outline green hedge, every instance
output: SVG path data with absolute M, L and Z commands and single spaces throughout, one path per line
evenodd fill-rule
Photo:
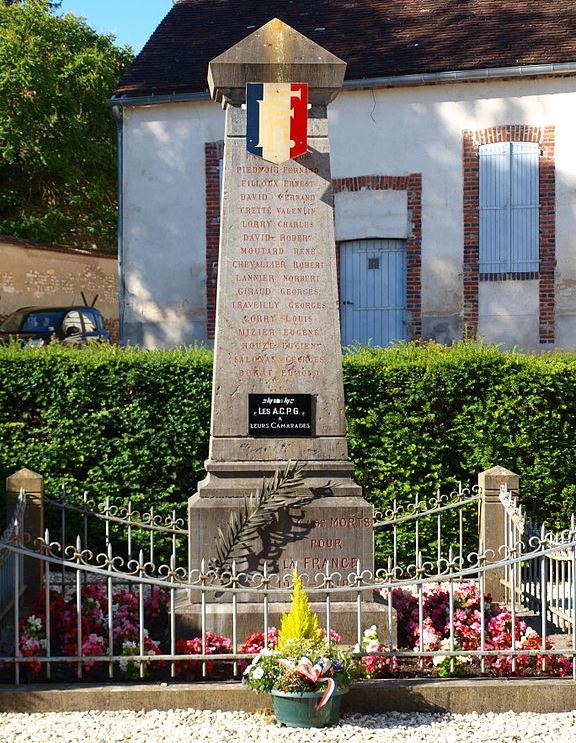
M 532 517 L 556 527 L 566 525 L 576 500 L 576 356 L 569 354 L 526 355 L 464 342 L 449 349 L 435 344 L 398 345 L 391 349 L 361 349 L 344 357 L 348 436 L 357 478 L 367 498 L 383 509 L 396 498 L 401 504 L 428 497 L 439 488 L 450 489 L 457 480 L 473 485 L 479 471 L 499 463 L 521 474 L 524 500 Z M 212 356 L 206 350 L 145 351 L 113 348 L 67 349 L 24 349 L 14 346 L 0 349 L 0 475 L 2 479 L 24 465 L 45 475 L 47 492 L 55 495 L 63 484 L 75 495 L 86 489 L 94 496 L 133 500 L 140 507 L 153 504 L 160 511 L 183 506 L 202 477 L 208 442 Z
M 466 486 L 474 483 L 478 472 L 498 464 L 513 470 L 521 475 L 522 499 L 532 516 L 553 526 L 566 526 L 576 501 L 576 356 L 564 353 L 533 355 L 500 351 L 495 347 L 464 343 L 449 348 L 435 344 L 400 345 L 388 350 L 365 349 L 344 358 L 344 371 L 348 410 L 348 426 L 351 455 L 357 466 L 356 477 L 370 500 L 384 507 L 397 497 L 401 503 L 427 497 L 440 487 L 446 490 L 460 480 Z
M 21 349 L 14 345 L 0 350 L 0 474 L 2 479 L 24 465 L 44 475 L 46 492 L 54 497 L 64 485 L 72 498 L 87 490 L 90 496 L 102 501 L 107 495 L 116 504 L 131 498 L 135 508 L 154 507 L 165 514 L 174 507 L 182 510 L 188 496 L 194 493 L 208 450 L 212 355 L 204 350 L 152 352 L 111 347 L 93 347 L 81 350 L 65 349 L 55 346 L 44 349 Z

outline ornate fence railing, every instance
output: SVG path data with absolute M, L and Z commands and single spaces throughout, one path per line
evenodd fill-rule
M 53 540 L 48 529 L 42 537 L 30 538 L 22 533 L 21 523 L 16 523 L 0 539 L 0 548 L 12 557 L 13 587 L 20 581 L 22 560 L 41 563 L 42 589 L 35 605 L 26 608 L 16 599 L 11 610 L 12 646 L 0 655 L 0 679 L 5 682 L 40 679 L 164 678 L 210 674 L 214 662 L 227 664 L 231 675 L 240 673 L 243 662 L 252 657 L 245 642 L 247 634 L 260 633 L 261 640 L 272 636 L 280 604 L 286 605 L 292 585 L 289 578 L 274 573 L 239 572 L 235 564 L 224 574 L 204 565 L 192 571 L 177 565 L 175 548 L 166 564 L 155 563 L 148 552 L 117 554 L 111 531 L 104 551 L 90 551 L 85 535 L 68 544 Z M 462 552 L 459 542 L 426 561 L 420 549 L 413 563 L 401 566 L 391 559 L 388 566 L 373 573 L 359 566 L 349 573 L 329 571 L 300 575 L 330 641 L 336 641 L 344 604 L 354 624 L 346 641 L 370 673 L 392 674 L 399 664 L 422 674 L 433 669 L 444 675 L 463 673 L 551 673 L 576 676 L 576 638 L 573 633 L 564 647 L 550 647 L 545 624 L 541 638 L 523 624 L 512 601 L 511 610 L 487 603 L 484 598 L 489 577 L 504 570 L 513 595 L 518 592 L 514 576 L 540 570 L 561 554 L 564 562 L 576 565 L 576 535 L 571 531 L 561 535 L 534 534 L 520 553 L 512 542 L 506 543 L 498 561 L 491 563 L 488 551 Z M 134 512 L 113 511 L 109 502 L 94 515 L 87 500 L 82 507 L 68 506 L 62 511 L 149 532 L 167 532 L 171 538 L 181 536 L 180 524 L 160 525 L 154 517 L 134 518 Z M 400 525 L 432 517 L 438 529 L 437 515 L 477 502 L 479 493 L 459 490 L 456 498 L 436 501 L 421 510 L 397 513 Z M 367 606 L 377 603 L 382 620 L 376 643 L 373 632 L 367 636 Z M 557 604 L 546 583 L 538 597 L 545 612 L 550 612 Z M 570 597 L 563 607 L 575 628 L 576 599 L 572 580 Z M 223 612 L 228 616 L 229 637 L 218 637 L 216 623 Z M 395 526 L 393 518 L 377 520 L 377 528 Z M 193 622 L 182 622 L 191 611 Z
M 434 562 L 439 570 L 442 562 L 450 558 L 450 550 L 461 558 L 478 544 L 477 527 L 477 516 L 481 498 L 481 491 L 478 485 L 466 489 L 458 482 L 458 488 L 448 494 L 441 494 L 439 490 L 435 496 L 426 500 L 418 499 L 408 505 L 400 504 L 395 499 L 391 508 L 375 514 L 374 526 L 378 547 L 390 556 L 389 568 L 397 569 L 406 564 L 406 556 L 410 556 L 415 565 L 418 559 Z M 469 529 L 471 521 L 474 525 L 474 530 Z
M 26 497 L 25 492 L 21 491 L 17 500 L 15 508 L 8 520 L 8 526 L 0 543 L 0 622 L 6 613 L 11 608 L 22 592 L 23 560 L 22 556 L 10 549 L 8 545 L 21 542 L 24 515 L 26 507 Z
M 504 554 L 517 557 L 516 563 L 506 566 L 503 582 L 507 592 L 507 601 L 515 611 L 516 605 L 539 614 L 542 637 L 546 637 L 548 623 L 566 632 L 572 632 L 576 638 L 575 601 L 575 590 L 576 565 L 573 552 L 565 546 L 576 538 L 576 526 L 573 514 L 570 527 L 560 532 L 547 531 L 544 525 L 540 527 L 532 522 L 519 502 L 518 494 L 511 491 L 504 484 L 500 490 L 499 496 L 504 510 L 505 526 Z M 544 544 L 548 550 L 537 561 L 525 557 L 533 551 L 534 546 Z
M 174 509 L 167 517 L 156 513 L 153 507 L 144 512 L 133 508 L 131 500 L 124 506 L 113 505 L 109 497 L 98 502 L 90 498 L 87 492 L 83 493 L 81 505 L 70 500 L 64 487 L 58 500 L 44 496 L 43 501 L 48 510 L 53 512 L 51 520 L 58 524 L 58 541 L 62 544 L 68 544 L 70 532 L 74 540 L 80 539 L 83 549 L 95 544 L 105 552 L 114 541 L 116 553 L 120 552 L 129 561 L 142 550 L 148 562 L 155 563 L 159 551 L 162 559 L 169 563 L 173 560 L 177 563 L 179 554 L 187 555 L 188 531 L 185 527 L 185 520 L 178 516 Z

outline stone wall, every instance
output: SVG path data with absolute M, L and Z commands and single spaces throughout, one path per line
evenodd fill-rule
M 97 294 L 96 306 L 102 313 L 113 341 L 118 339 L 118 298 L 117 261 L 116 257 L 97 252 L 90 252 L 62 246 L 48 246 L 20 239 L 0 236 L 0 317 L 3 318 L 15 310 L 25 306 L 63 306 L 84 303 L 81 292 L 85 295 L 87 302 L 91 304 Z

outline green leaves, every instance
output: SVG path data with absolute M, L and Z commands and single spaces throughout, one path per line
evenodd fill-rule
M 365 497 L 380 510 L 390 508 L 395 499 L 400 506 L 432 497 L 438 488 L 448 493 L 460 480 L 465 487 L 475 484 L 479 472 L 499 463 L 521 475 L 521 499 L 532 517 L 553 527 L 566 526 L 568 510 L 563 499 L 574 501 L 573 484 L 576 478 L 576 355 L 561 353 L 533 356 L 472 343 L 459 343 L 450 348 L 433 344 L 400 344 L 389 349 L 362 349 L 344 358 L 344 375 L 347 404 L 348 440 L 358 482 L 363 488 Z M 434 556 L 434 524 L 422 537 L 420 546 Z M 414 561 L 414 536 L 401 542 L 400 551 Z M 389 552 L 391 541 L 379 534 L 377 548 L 382 560 Z M 470 529 L 468 547 L 473 549 L 475 534 Z
M 116 126 L 106 104 L 123 70 L 132 60 L 131 50 L 114 46 L 112 37 L 99 35 L 81 19 L 70 14 L 56 15 L 46 0 L 23 0 L 23 2 L 6 6 L 0 3 L 0 184 L 0 232 L 50 242 L 114 250 L 116 242 Z
M 558 353 L 533 356 L 467 343 L 446 348 L 431 344 L 408 344 L 386 349 L 361 350 L 343 359 L 349 448 L 364 495 L 379 510 L 431 498 L 439 488 L 448 493 L 459 480 L 466 486 L 476 483 L 477 473 L 499 463 L 521 475 L 521 501 L 534 521 L 545 521 L 551 528 L 564 527 L 576 505 L 576 355 Z M 146 510 L 152 505 L 162 516 L 183 508 L 204 475 L 204 461 L 208 454 L 212 356 L 207 350 L 148 351 L 100 347 L 79 350 L 57 347 L 30 350 L 12 346 L 0 348 L 0 481 L 24 465 L 45 475 L 48 494 L 56 495 L 65 484 L 71 499 L 80 499 L 84 489 L 99 501 L 109 496 L 120 506 L 131 498 L 134 508 Z M 256 512 L 266 518 L 290 495 L 287 489 L 280 491 L 278 502 L 271 494 L 279 484 L 253 498 L 246 516 Z M 432 522 L 421 534 L 421 546 L 434 556 L 435 527 Z M 248 518 L 250 526 L 243 532 L 241 523 L 235 524 L 237 545 L 249 545 L 255 522 Z M 402 538 L 398 547 L 413 560 L 414 543 Z M 382 558 L 389 552 L 389 543 L 381 534 L 377 549 Z M 474 530 L 466 532 L 473 547 Z
M 204 462 L 208 453 L 212 356 L 205 350 L 150 352 L 109 347 L 91 347 L 81 350 L 60 348 L 28 349 L 11 346 L 0 349 L 0 481 L 21 467 L 26 466 L 45 475 L 47 494 L 57 496 L 64 484 L 71 502 L 79 502 L 85 489 L 98 502 L 110 496 L 116 505 L 126 505 L 130 498 L 134 508 L 146 511 L 153 505 L 159 515 L 168 516 L 175 507 L 183 517 L 187 501 L 204 475 Z

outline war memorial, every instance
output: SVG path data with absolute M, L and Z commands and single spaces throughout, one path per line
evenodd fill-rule
M 210 93 L 226 110 L 226 125 L 210 448 L 206 476 L 189 502 L 190 568 L 197 569 L 205 556 L 213 554 L 218 531 L 247 496 L 288 463 L 298 463 L 302 469 L 299 507 L 282 509 L 272 527 L 262 531 L 237 562 L 237 570 L 289 576 L 295 568 L 309 577 L 311 584 L 319 574 L 332 576 L 332 585 L 348 585 L 350 574 L 373 571 L 373 509 L 353 480 L 345 432 L 336 254 L 334 237 L 327 108 L 341 88 L 347 64 L 276 18 L 212 61 L 209 68 Z M 347 624 L 344 614 L 355 615 L 355 604 L 343 593 L 339 604 L 340 624 Z M 366 611 L 381 614 L 384 607 L 366 602 Z M 226 629 L 214 618 L 207 623 L 216 630 Z M 218 615 L 221 606 L 208 607 Z M 247 605 L 244 610 L 247 617 L 253 612 Z

